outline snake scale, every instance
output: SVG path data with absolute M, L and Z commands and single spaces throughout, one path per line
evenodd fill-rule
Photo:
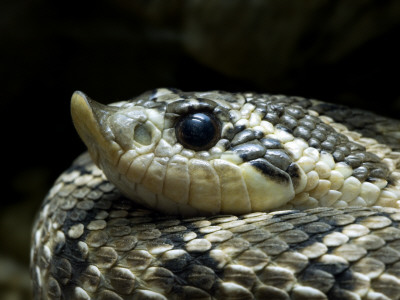
M 144 93 L 132 100 L 119 102 L 106 106 L 93 101 L 81 92 L 74 92 L 71 103 L 72 116 L 76 129 L 90 151 L 82 155 L 59 177 L 43 202 L 32 232 L 31 265 L 35 299 L 356 299 L 400 299 L 400 122 L 363 111 L 306 98 L 253 93 L 191 92 L 162 88 Z

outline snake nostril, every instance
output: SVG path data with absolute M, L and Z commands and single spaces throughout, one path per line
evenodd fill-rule
M 140 144 L 146 146 L 151 144 L 152 138 L 151 132 L 149 130 L 145 124 L 141 124 L 137 126 L 136 125 L 134 132 L 134 140 Z

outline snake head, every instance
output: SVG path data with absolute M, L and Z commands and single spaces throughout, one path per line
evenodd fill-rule
M 285 204 L 294 197 L 296 188 L 304 187 L 305 177 L 301 169 L 292 164 L 284 149 L 270 150 L 270 157 L 282 158 L 281 162 L 275 164 L 265 159 L 266 148 L 260 141 L 267 129 L 258 126 L 258 131 L 252 129 L 248 123 L 251 113 L 244 110 L 249 109 L 242 95 L 213 93 L 209 94 L 187 94 L 165 89 L 160 89 L 142 95 L 131 101 L 104 105 L 92 100 L 80 92 L 75 92 L 72 98 L 71 107 L 73 122 L 80 136 L 85 143 L 93 160 L 103 171 L 109 180 L 117 186 L 126 196 L 143 205 L 171 214 L 190 215 L 228 213 L 245 213 L 276 208 Z M 274 141 L 279 144 L 279 141 L 268 139 L 264 144 Z
M 360 206 L 374 205 L 380 194 L 380 190 L 386 186 L 387 171 L 384 164 L 377 164 L 378 158 L 374 154 L 365 152 L 365 147 L 351 141 L 319 118 L 317 113 L 308 109 L 312 104 L 304 99 L 252 94 L 236 94 L 221 92 L 199 92 L 189 93 L 168 89 L 158 89 L 143 94 L 130 101 L 119 102 L 108 105 L 99 104 L 80 92 L 74 93 L 71 104 L 73 121 L 78 132 L 88 148 L 94 162 L 101 168 L 108 179 L 127 197 L 145 206 L 168 214 L 191 215 L 227 213 L 241 214 L 256 211 L 263 211 L 286 207 L 308 207 L 336 205 L 342 207 L 349 205 Z M 362 178 L 345 162 L 346 156 L 353 159 L 352 151 L 365 154 L 365 167 L 378 166 L 383 178 Z

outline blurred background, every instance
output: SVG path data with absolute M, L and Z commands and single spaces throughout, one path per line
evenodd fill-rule
M 0 0 L 0 77 L 2 172 L 0 203 L 0 299 L 30 299 L 29 260 L 30 231 L 34 216 L 43 198 L 55 179 L 84 148 L 73 128 L 69 111 L 69 101 L 74 90 L 81 90 L 97 101 L 105 103 L 128 99 L 146 90 L 158 87 L 174 87 L 185 90 L 202 90 L 219 89 L 231 91 L 251 91 L 297 95 L 364 108 L 395 118 L 399 116 L 400 106 L 399 78 L 400 66 L 400 1 L 393 0 L 371 1 L 300 1 L 232 0 L 228 1 L 200 0 L 100 0 L 94 1 Z

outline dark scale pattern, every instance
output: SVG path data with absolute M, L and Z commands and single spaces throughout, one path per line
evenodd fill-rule
M 395 147 L 400 143 L 395 134 L 391 135 L 391 131 L 395 132 L 400 130 L 399 122 L 392 120 L 388 123 L 387 119 L 359 110 L 354 110 L 341 106 L 313 101 L 299 97 L 288 97 L 283 95 L 249 94 L 232 94 L 224 92 L 212 92 L 196 93 L 184 92 L 174 89 L 166 89 L 161 94 L 156 90 L 142 94 L 134 100 L 136 104 L 147 108 L 152 107 L 158 107 L 161 111 L 165 110 L 166 126 L 173 127 L 182 116 L 198 111 L 204 111 L 214 114 L 221 123 L 233 121 L 227 109 L 217 104 L 214 100 L 221 100 L 237 104 L 239 109 L 246 101 L 255 105 L 255 110 L 260 113 L 263 119 L 269 121 L 277 128 L 292 134 L 296 137 L 304 139 L 311 147 L 331 153 L 336 162 L 345 162 L 355 169 L 362 167 L 353 175 L 361 181 L 373 181 L 377 178 L 387 179 L 388 169 L 386 165 L 381 163 L 361 145 L 350 141 L 345 135 L 338 133 L 330 126 L 325 124 L 317 117 L 308 114 L 307 110 L 312 109 L 321 114 L 327 115 L 347 126 L 350 130 L 354 130 L 362 133 L 367 126 L 369 131 L 373 130 L 373 135 L 368 135 Z M 283 171 L 288 171 L 281 165 L 277 165 L 275 160 L 268 155 L 263 155 L 258 143 L 263 137 L 263 133 L 250 130 L 241 125 L 226 130 L 221 138 L 230 141 L 225 143 L 227 149 L 237 149 L 244 161 L 248 161 L 258 158 L 262 158 L 275 165 Z M 163 101 L 175 100 L 168 104 Z M 281 149 L 278 146 L 272 149 Z M 390 131 L 387 135 L 385 131 Z
M 50 264 L 54 267 L 51 270 L 51 275 L 61 284 L 63 293 L 62 299 L 70 299 L 74 298 L 74 288 L 77 282 L 81 282 L 81 274 L 83 274 L 89 265 L 85 252 L 81 248 L 77 242 L 88 240 L 92 237 L 92 244 L 98 243 L 102 245 L 102 241 L 95 241 L 105 238 L 102 234 L 96 236 L 87 236 L 90 232 L 86 227 L 90 222 L 94 220 L 98 212 L 104 207 L 108 207 L 107 203 L 111 203 L 110 200 L 114 202 L 111 207 L 118 208 L 118 204 L 122 201 L 127 201 L 131 204 L 133 203 L 128 200 L 124 200 L 119 193 L 114 190 L 112 192 L 101 194 L 101 200 L 106 202 L 103 204 L 97 205 L 92 209 L 87 212 L 77 208 L 81 202 L 78 202 L 75 208 L 67 211 L 66 218 L 61 229 L 64 233 L 68 233 L 69 228 L 74 225 L 81 224 L 86 228 L 78 239 L 67 238 L 65 243 L 61 245 L 57 245 L 55 249 L 53 258 Z M 67 277 L 65 273 L 67 268 L 63 267 L 67 262 L 69 262 L 70 268 L 74 271 L 69 274 L 69 280 L 65 281 L 63 278 Z M 90 174 L 90 170 L 82 168 L 82 174 Z M 124 228 L 120 225 L 117 232 L 119 233 L 123 232 Z M 98 185 L 91 187 L 95 190 L 98 189 Z M 110 253 L 105 256 L 110 259 Z M 77 191 L 81 188 L 77 187 Z
M 399 121 L 379 116 L 367 111 L 351 108 L 345 106 L 329 103 L 320 102 L 311 106 L 311 108 L 321 114 L 327 115 L 337 122 L 345 125 L 349 129 L 360 133 L 364 136 L 374 138 L 379 142 L 390 146 L 393 150 L 398 151 L 400 150 L 399 136 L 395 133 L 400 130 L 400 125 Z
M 351 294 L 370 288 L 392 299 L 398 299 L 400 287 L 397 283 L 399 272 L 400 248 L 399 211 L 394 209 L 349 208 L 342 210 L 327 208 L 319 208 L 302 211 L 288 211 L 269 213 L 252 213 L 242 216 L 231 215 L 185 219 L 164 216 L 139 208 L 132 202 L 120 196 L 110 183 L 93 174 L 97 172 L 81 158 L 79 164 L 61 176 L 59 181 L 65 184 L 52 199 L 46 200 L 44 205 L 48 205 L 48 220 L 36 225 L 41 233 L 40 243 L 35 245 L 33 263 L 41 269 L 43 286 L 34 285 L 36 298 L 40 299 L 41 295 L 50 299 L 73 299 L 80 292 L 79 287 L 92 298 L 122 299 L 147 295 L 144 291 L 148 289 L 154 299 L 162 299 L 162 295 L 181 298 L 210 297 L 225 299 L 239 294 L 245 299 L 252 299 L 256 294 L 260 297 L 308 297 L 295 287 L 299 284 L 332 299 L 352 299 Z M 73 195 L 90 194 L 83 190 L 88 184 L 91 190 L 102 190 L 100 197 L 94 197 L 93 203 L 85 197 L 76 199 Z M 84 228 L 77 238 L 69 238 L 70 228 L 82 224 Z M 375 266 L 378 275 L 368 281 L 361 275 L 371 271 L 371 266 Z M 57 240 L 57 232 L 53 229 L 59 229 L 65 235 L 57 243 L 46 244 L 50 239 Z M 81 211 L 88 209 L 82 218 L 75 216 L 79 206 Z M 53 245 L 48 253 L 44 245 Z M 88 248 L 82 247 L 82 241 Z M 34 270 L 34 278 L 38 277 Z
M 43 203 L 41 213 L 33 230 L 32 274 L 35 299 L 211 299 L 310 299 L 310 293 L 319 299 L 354 299 L 357 294 L 365 298 L 372 288 L 376 298 L 400 299 L 400 213 L 398 209 L 382 208 L 347 208 L 343 209 L 317 208 L 304 211 L 256 212 L 241 216 L 230 215 L 181 219 L 158 214 L 141 208 L 120 195 L 93 165 L 86 154 L 76 161 L 73 167 L 60 176 L 53 189 Z M 385 178 L 387 171 L 376 156 L 367 152 L 361 145 L 351 142 L 315 117 L 308 115 L 305 109 L 317 107 L 310 101 L 302 98 L 280 96 L 252 95 L 252 101 L 265 119 L 284 130 L 304 139 L 321 151 L 331 152 L 337 161 L 345 161 L 354 166 L 354 176 L 367 181 L 372 177 Z M 279 141 L 267 137 L 238 125 L 231 130 L 225 146 L 233 148 L 245 160 L 250 161 L 276 178 L 287 180 L 282 170 L 286 170 L 293 178 L 296 174 L 292 162 Z M 202 94 L 201 98 L 209 97 L 209 101 L 199 101 L 198 107 L 215 113 L 223 123 L 231 119 L 224 109 L 215 105 L 212 99 L 221 99 L 241 107 L 245 99 L 239 94 L 210 92 Z M 157 92 L 144 94 L 135 101 L 144 107 L 164 109 L 166 100 L 193 99 L 195 94 L 173 91 L 159 96 Z M 367 121 L 358 118 L 353 123 L 354 127 L 371 127 Z M 167 119 L 172 121 L 180 116 L 171 108 Z M 179 105 L 175 108 L 184 113 L 192 108 Z M 349 118 L 348 114 L 342 113 L 343 118 Z
M 297 97 L 273 96 L 263 96 L 266 98 L 258 98 L 248 101 L 256 105 L 258 111 L 263 112 L 263 119 L 268 121 L 278 128 L 292 134 L 296 137 L 304 139 L 310 146 L 322 151 L 328 152 L 332 154 L 336 162 L 340 162 L 344 161 L 354 169 L 361 168 L 353 174 L 361 181 L 370 181 L 376 178 L 381 178 L 386 179 L 388 175 L 388 169 L 386 165 L 380 162 L 380 159 L 375 155 L 366 151 L 365 147 L 351 141 L 345 136 L 335 131 L 335 129 L 324 123 L 317 117 L 307 114 L 307 109 L 314 109 L 318 112 L 325 113 L 325 110 L 320 109 L 319 106 L 313 106 L 311 101 Z
M 318 210 L 309 210 L 309 216 L 315 216 L 315 218 L 307 218 L 307 213 L 291 213 L 284 215 L 276 215 L 270 221 L 274 220 L 280 226 L 278 232 L 269 225 L 266 226 L 258 222 L 258 228 L 265 226 L 266 231 L 259 234 L 251 235 L 247 232 L 241 235 L 258 247 L 270 255 L 270 259 L 279 265 L 287 266 L 293 269 L 298 269 L 297 276 L 301 284 L 315 288 L 335 298 L 340 294 L 343 300 L 349 298 L 345 291 L 352 291 L 357 288 L 357 284 L 363 283 L 349 268 L 349 263 L 332 262 L 323 263 L 316 259 L 303 263 L 290 259 L 292 251 L 299 251 L 303 247 L 323 241 L 324 237 L 334 232 L 340 232 L 347 223 L 342 221 L 343 217 L 342 212 L 330 209 L 320 214 Z M 195 260 L 182 275 L 196 273 L 202 283 L 196 283 L 203 288 L 208 288 L 211 293 L 215 287 L 210 282 L 221 276 L 218 272 L 214 274 L 201 267 L 205 265 L 214 271 L 219 269 L 214 260 L 208 254 L 199 261 Z M 233 268 L 224 267 L 230 271 L 223 274 L 222 279 L 233 281 L 243 286 L 253 287 L 252 280 L 253 272 L 243 275 L 243 270 L 237 271 Z M 273 284 L 278 287 L 283 286 L 292 279 L 280 270 L 279 280 Z M 257 273 L 260 280 L 271 284 L 272 274 L 264 268 L 263 272 Z M 282 220 L 286 219 L 295 221 L 302 218 L 302 225 L 293 230 L 293 226 L 283 226 Z M 235 244 L 241 251 L 232 253 L 231 260 L 247 251 L 248 245 L 240 246 L 239 239 Z M 365 210 L 368 215 L 377 215 L 388 216 L 388 214 Z M 352 218 L 352 223 L 361 223 L 368 217 L 359 217 L 356 219 Z M 274 241 L 268 248 L 264 246 L 268 240 Z M 212 248 L 218 249 L 221 244 L 215 243 Z M 335 248 L 333 247 L 325 252 L 332 254 Z M 299 269 L 294 265 L 299 263 Z M 310 222 L 317 219 L 319 222 Z M 281 248 L 280 244 L 287 246 Z M 390 295 L 391 291 L 385 293 Z M 278 236 L 278 240 L 273 238 Z

